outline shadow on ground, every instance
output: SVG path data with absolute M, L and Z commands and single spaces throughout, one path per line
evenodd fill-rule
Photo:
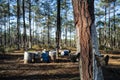
M 69 74 L 58 74 L 52 75 L 42 74 L 38 75 L 37 73 L 37 75 L 33 75 L 21 76 L 14 76 L 2 77 L 1 75 L 0 80 L 57 80 L 55 79 L 60 80 L 71 80 L 69 79 L 74 80 L 72 78 L 76 76 L 78 76 L 78 74 L 71 74 L 67 73 Z

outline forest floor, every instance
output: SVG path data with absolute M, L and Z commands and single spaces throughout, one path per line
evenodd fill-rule
M 102 52 L 104 51 L 100 52 L 104 55 L 109 55 L 110 57 L 108 64 L 108 66 L 104 67 L 103 66 L 103 70 L 104 80 L 120 80 L 120 52 L 118 51 L 114 51 Z
M 69 61 L 67 57 L 60 58 L 60 62 L 54 63 L 36 63 L 24 64 L 23 61 L 23 52 L 22 54 L 18 53 L 13 53 L 11 54 L 7 55 L 6 54 L 4 59 L 0 58 L 0 80 L 79 80 L 78 76 L 79 76 L 78 62 L 73 63 Z M 104 67 L 103 68 L 103 73 L 105 80 L 120 80 L 120 53 L 105 53 L 103 51 L 103 55 L 107 55 L 108 54 L 110 56 L 110 60 L 108 66 Z

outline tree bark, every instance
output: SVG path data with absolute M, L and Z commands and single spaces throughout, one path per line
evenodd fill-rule
M 72 0 L 73 4 L 74 16 L 75 23 L 77 34 L 77 51 L 80 52 L 79 66 L 80 74 L 80 80 L 103 80 L 102 71 L 101 72 L 101 67 L 98 68 L 97 63 L 97 62 L 94 55 L 100 55 L 98 51 L 98 47 L 97 38 L 96 28 L 94 24 L 94 0 L 88 1 L 90 0 Z

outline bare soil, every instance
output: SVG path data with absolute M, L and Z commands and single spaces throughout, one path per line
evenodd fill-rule
M 5 59 L 0 60 L 0 80 L 75 80 L 76 78 L 79 79 L 78 77 L 79 75 L 78 68 L 78 64 L 77 62 L 75 63 L 70 62 L 66 57 L 62 58 L 60 58 L 59 62 L 53 63 L 54 62 L 50 63 L 34 63 L 24 64 L 23 61 L 23 55 L 19 54 L 12 54 L 10 55 L 5 55 Z
M 8 55 L 8 54 L 4 56 L 4 59 L 2 55 L 2 57 L 0 57 L 0 80 L 79 80 L 79 75 L 78 62 L 73 63 L 69 61 L 67 57 L 60 58 L 59 61 L 60 62 L 50 63 L 34 63 L 24 64 L 23 61 L 23 54 L 19 53 L 13 53 Z M 108 53 L 110 52 L 106 53 L 102 52 L 104 56 L 105 55 L 109 55 L 110 57 L 110 58 L 108 66 L 103 67 L 103 71 L 104 79 L 107 80 L 120 80 L 120 53 L 115 54 L 113 53 Z
M 108 52 L 100 52 L 104 55 L 109 55 L 110 56 L 110 60 L 109 61 L 108 66 L 106 66 L 102 68 L 103 70 L 104 80 L 120 80 L 120 52 L 116 51 L 110 51 Z

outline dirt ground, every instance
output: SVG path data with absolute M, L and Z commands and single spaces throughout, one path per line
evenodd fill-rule
M 0 59 L 0 80 L 79 80 L 79 75 L 78 62 L 73 63 L 69 61 L 66 57 L 64 58 L 60 58 L 60 62 L 54 63 L 36 63 L 24 64 L 23 61 L 23 54 L 14 53 L 12 54 L 6 55 L 3 60 L 2 56 Z M 104 55 L 108 55 L 107 54 L 110 56 L 110 60 L 108 66 L 104 67 L 103 68 L 103 73 L 105 80 L 120 80 L 120 53 L 118 54 L 119 53 L 112 54 L 114 53 L 104 53 Z
M 110 57 L 110 59 L 108 63 L 108 66 L 103 67 L 103 70 L 104 80 L 120 80 L 120 52 L 116 51 L 108 51 L 110 52 L 105 53 L 107 52 L 100 52 L 104 55 L 109 55 Z
M 18 55 L 15 54 L 11 54 L 13 55 L 7 55 L 5 59 L 0 60 L 0 80 L 75 80 L 77 77 L 77 80 L 79 75 L 78 68 L 78 64 L 77 62 L 75 63 L 70 62 L 67 58 L 62 58 L 61 57 L 60 62 L 54 63 L 36 63 L 24 64 L 23 61 L 23 55 L 19 54 L 20 55 L 16 54 Z

